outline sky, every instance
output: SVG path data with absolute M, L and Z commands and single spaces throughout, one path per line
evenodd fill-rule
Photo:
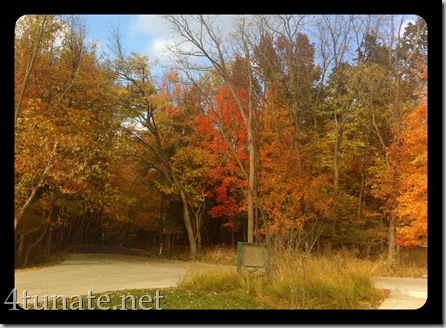
M 99 55 L 102 50 L 107 50 L 106 46 L 110 43 L 109 36 L 113 27 L 119 26 L 122 37 L 123 47 L 127 55 L 131 52 L 135 52 L 139 54 L 148 56 L 150 62 L 159 61 L 159 68 L 170 64 L 169 58 L 164 50 L 166 46 L 180 40 L 178 36 L 171 33 L 166 23 L 157 15 L 83 15 L 87 28 L 87 40 L 95 42 L 99 49 Z M 228 34 L 230 31 L 231 21 L 234 16 L 228 15 L 219 15 L 219 20 L 223 29 L 223 33 Z M 407 16 L 405 24 L 410 20 L 414 20 L 414 16 Z
M 161 55 L 160 50 L 160 45 L 168 38 L 168 34 L 159 17 L 154 15 L 84 15 L 88 31 L 87 40 L 96 42 L 100 50 L 109 43 L 109 34 L 113 26 L 119 26 L 122 36 L 123 45 L 125 50 L 137 52 L 142 54 L 149 55 L 151 60 Z
M 88 30 L 87 41 L 93 41 L 98 45 L 99 49 L 106 49 L 106 44 L 110 42 L 108 37 L 113 26 L 119 26 L 122 35 L 123 47 L 129 53 L 133 51 L 140 54 L 149 56 L 149 61 L 159 60 L 161 65 L 168 63 L 168 56 L 164 50 L 167 44 L 172 44 L 178 40 L 178 36 L 172 35 L 165 22 L 157 15 L 83 15 Z M 220 19 L 224 26 L 230 27 L 231 15 L 220 15 Z

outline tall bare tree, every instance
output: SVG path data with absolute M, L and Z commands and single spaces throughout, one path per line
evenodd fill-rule
M 248 139 L 249 165 L 247 169 L 238 161 L 241 168 L 247 174 L 248 186 L 247 190 L 248 212 L 248 227 L 247 238 L 248 242 L 254 242 L 254 226 L 256 202 L 255 198 L 256 178 L 256 136 L 255 129 L 257 104 L 255 98 L 253 74 L 251 64 L 251 52 L 248 39 L 247 20 L 243 17 L 239 17 L 237 21 L 237 29 L 235 33 L 238 43 L 236 44 L 244 58 L 243 62 L 245 66 L 243 70 L 248 94 L 248 105 L 244 104 L 237 91 L 236 83 L 232 77 L 230 65 L 233 59 L 231 50 L 223 35 L 222 28 L 218 24 L 216 16 L 205 16 L 169 15 L 163 17 L 169 24 L 173 32 L 181 36 L 183 41 L 170 48 L 177 58 L 176 62 L 183 66 L 181 70 L 194 68 L 200 70 L 206 69 L 202 66 L 192 66 L 188 58 L 205 59 L 220 77 L 228 87 L 235 101 L 237 108 L 244 120 Z M 190 47 L 187 51 L 186 45 Z
M 26 66 L 25 75 L 21 86 L 21 90 L 19 96 L 17 100 L 15 111 L 15 121 L 17 121 L 20 111 L 28 82 L 32 71 L 37 54 L 38 54 L 44 32 L 45 26 L 47 19 L 47 14 L 42 16 L 35 16 L 35 22 L 36 28 L 35 35 L 32 39 L 32 48 L 30 56 L 28 62 Z M 16 27 L 16 34 L 18 31 Z
M 194 228 L 191 216 L 191 209 L 187 190 L 172 162 L 170 156 L 171 146 L 168 141 L 173 139 L 169 135 L 169 128 L 158 119 L 165 108 L 165 99 L 157 93 L 154 82 L 151 76 L 150 67 L 147 57 L 140 56 L 134 53 L 129 56 L 124 53 L 119 27 L 117 26 L 111 31 L 111 43 L 109 47 L 115 59 L 108 63 L 109 68 L 117 76 L 128 93 L 128 96 L 123 98 L 123 105 L 131 124 L 123 125 L 123 129 L 129 134 L 132 139 L 144 147 L 150 154 L 156 169 L 160 171 L 170 186 L 174 187 L 180 197 L 183 209 L 183 218 L 190 246 L 190 257 L 195 258 L 198 253 L 196 230 Z

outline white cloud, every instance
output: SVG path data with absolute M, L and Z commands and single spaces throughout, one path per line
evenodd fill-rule
M 158 60 L 159 64 L 164 65 L 168 62 L 169 58 L 168 54 L 166 51 L 167 46 L 173 44 L 173 41 L 168 39 L 160 38 L 155 38 L 148 41 L 148 42 L 145 46 L 143 52 L 143 54 L 148 56 L 150 61 L 152 62 L 156 60 Z
M 168 25 L 159 15 L 137 15 L 128 28 L 128 36 L 135 40 L 146 43 L 144 47 L 145 54 L 149 56 L 150 60 L 159 59 L 161 63 L 166 62 L 169 58 L 166 50 L 167 46 L 171 46 L 181 41 L 181 36 L 173 34 Z M 232 15 L 220 15 L 216 22 L 221 28 L 224 38 L 229 34 L 232 28 Z M 199 27 L 198 23 L 195 23 L 190 26 L 198 28 Z M 186 49 L 189 48 L 185 43 L 184 45 Z
M 172 46 L 176 43 L 175 42 L 173 39 L 169 38 L 158 38 L 154 40 L 152 46 L 153 50 L 157 52 L 158 53 L 164 53 L 168 47 Z
M 165 51 L 167 45 L 171 45 L 174 41 L 169 36 L 170 34 L 166 26 L 166 23 L 157 15 L 137 15 L 128 28 L 128 35 L 137 42 L 142 43 L 142 47 L 145 55 L 149 56 L 150 61 L 153 61 L 157 59 L 161 62 L 167 61 L 168 57 Z
M 129 25 L 129 33 L 138 33 L 143 34 L 150 37 L 157 38 L 161 36 L 167 36 L 168 32 L 165 25 L 160 16 L 156 15 L 137 15 L 135 21 Z

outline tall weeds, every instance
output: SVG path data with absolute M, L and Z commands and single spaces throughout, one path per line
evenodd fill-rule
M 234 271 L 220 271 L 206 272 L 190 276 L 180 283 L 179 288 L 192 291 L 212 293 L 236 292 L 240 294 L 249 295 L 263 301 L 267 300 L 272 308 L 299 309 L 350 309 L 373 308 L 375 302 L 381 297 L 381 293 L 373 287 L 373 276 L 378 268 L 377 264 L 370 261 L 359 260 L 345 253 L 341 253 L 320 257 L 309 256 L 303 252 L 295 254 L 295 258 L 289 258 L 290 254 L 284 253 L 274 253 L 269 274 L 263 271 L 250 272 L 244 269 L 240 275 Z M 301 268 L 303 256 L 307 256 L 304 260 L 305 268 Z M 305 274 L 305 284 L 302 282 Z

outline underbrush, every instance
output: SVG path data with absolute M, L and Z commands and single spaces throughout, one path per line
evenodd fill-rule
M 215 264 L 228 265 L 235 265 L 237 261 L 237 252 L 236 248 L 229 246 L 215 246 L 211 247 L 207 247 L 202 250 L 202 252 L 198 255 L 197 260 L 204 262 Z
M 207 293 L 211 294 L 234 293 L 241 295 L 248 295 L 260 303 L 265 304 L 270 308 L 291 309 L 364 309 L 377 308 L 385 296 L 383 291 L 373 288 L 373 278 L 378 266 L 372 262 L 362 261 L 349 257 L 338 255 L 331 257 L 306 258 L 299 256 L 291 259 L 284 255 L 280 258 L 276 258 L 269 272 L 243 270 L 241 275 L 234 271 L 228 272 L 212 271 L 189 276 L 179 284 L 178 291 L 192 291 L 196 293 Z
M 373 266 L 375 276 L 427 278 L 428 274 L 427 269 L 427 253 L 426 249 L 402 249 L 400 263 L 390 268 L 386 264 L 386 254 L 382 254 L 372 259 L 362 259 L 356 256 L 354 251 L 342 249 L 339 251 L 328 251 L 315 253 L 310 258 L 306 258 L 304 264 L 311 264 L 317 259 L 321 260 L 323 264 L 323 259 L 336 259 L 342 263 L 347 259 L 360 267 Z M 54 254 L 45 261 L 30 265 L 23 268 L 17 267 L 16 270 L 28 270 L 56 264 L 62 261 L 67 253 L 102 253 L 141 256 L 173 260 L 190 261 L 189 247 L 183 246 L 176 246 L 169 249 L 163 249 L 160 256 L 159 248 L 146 249 L 125 247 L 92 245 L 84 244 L 86 245 L 76 245 Z M 205 246 L 195 260 L 212 264 L 231 265 L 236 265 L 237 261 L 237 252 L 236 247 L 226 246 Z M 285 265 L 298 268 L 302 263 L 293 262 L 285 256 L 286 252 L 279 252 L 279 254 L 274 255 L 279 266 L 274 266 L 280 274 L 280 267 Z M 297 254 L 287 255 L 297 261 L 302 258 Z
M 399 263 L 391 267 L 388 267 L 385 265 L 386 261 L 386 255 L 384 254 L 380 257 L 379 262 L 383 263 L 378 273 L 379 276 L 398 277 L 423 278 L 427 278 L 428 276 L 427 253 L 427 249 L 423 248 L 408 248 L 406 249 L 401 249 L 400 255 L 400 259 Z

